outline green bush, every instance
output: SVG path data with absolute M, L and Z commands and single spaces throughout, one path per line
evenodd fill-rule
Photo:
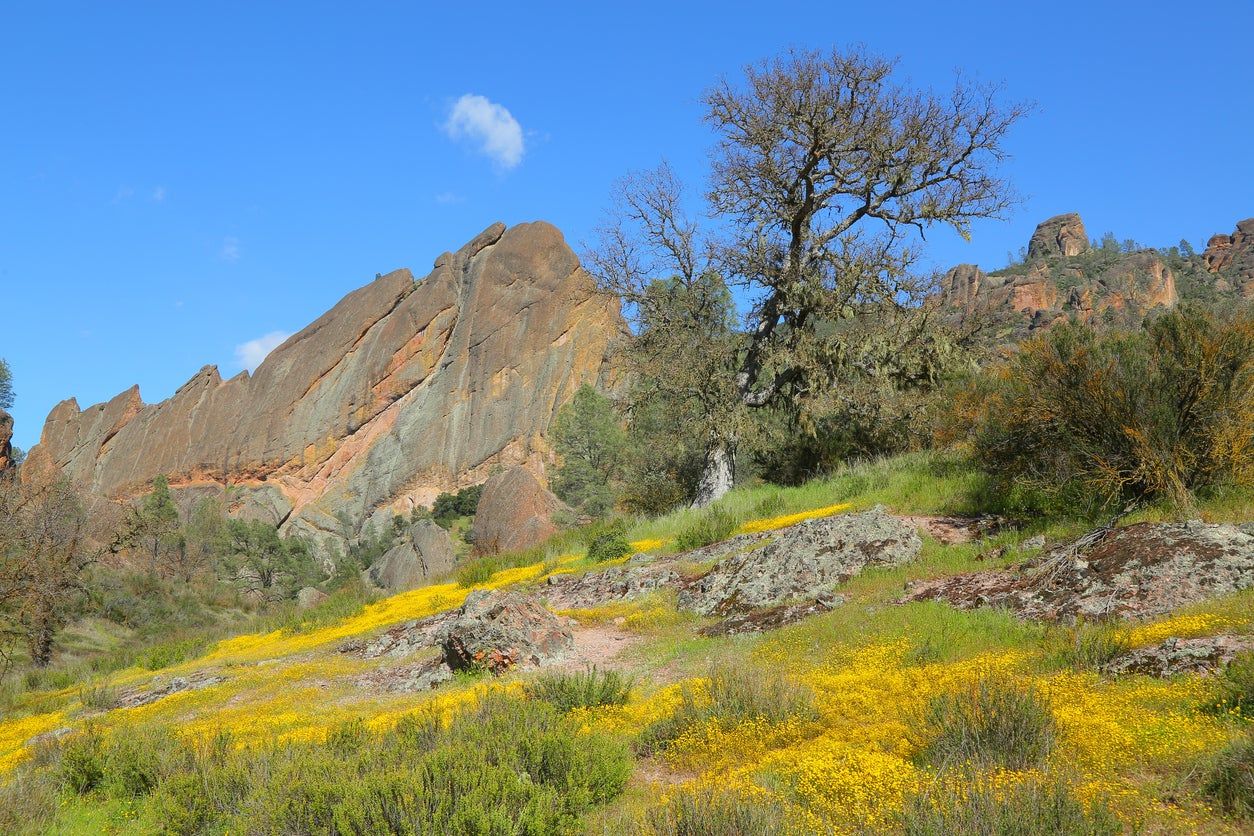
M 633 550 L 625 535 L 625 531 L 621 525 L 616 525 L 597 535 L 589 543 L 586 558 L 589 562 L 596 563 L 614 560 L 632 554 Z
M 712 720 L 729 725 L 744 721 L 761 720 L 774 724 L 793 718 L 809 719 L 814 717 L 813 696 L 809 690 L 793 683 L 779 674 L 745 668 L 727 667 L 716 669 L 704 683 L 704 687 L 694 688 L 686 685 L 682 688 L 680 703 L 673 714 L 656 721 L 642 731 L 637 746 L 646 753 L 664 748 L 689 729 L 703 725 Z
M 1254 485 L 1254 357 L 1254 306 L 1224 318 L 1187 305 L 1156 318 L 1145 330 L 1099 334 L 1089 327 L 1063 324 L 1024 344 L 1009 362 L 979 382 L 968 398 L 954 401 L 957 424 L 965 410 L 975 422 L 975 456 L 991 476 L 995 493 L 1026 510 L 1091 513 L 1132 500 L 1162 498 L 1186 505 L 1197 492 L 1229 485 Z
M 1241 817 L 1254 817 L 1254 735 L 1248 735 L 1243 739 L 1231 744 L 1220 753 L 1203 777 L 1202 792 L 1226 813 Z
M 679 551 L 689 551 L 728 539 L 736 529 L 738 521 L 731 512 L 719 505 L 715 505 L 702 512 L 698 517 L 679 532 L 676 538 L 676 545 Z
M 950 836 L 954 834 L 975 834 L 979 836 L 1117 836 L 1124 832 L 1124 826 L 1107 805 L 1099 801 L 1087 807 L 1076 798 L 1068 785 L 1056 779 L 1029 779 L 1006 788 L 993 786 L 978 777 L 971 776 L 958 787 L 948 783 L 929 792 L 913 797 L 903 811 L 902 831 L 908 836 Z
M 462 587 L 466 588 L 485 583 L 497 572 L 506 567 L 504 563 L 495 556 L 488 556 L 468 562 L 458 568 L 456 575 L 458 584 Z
M 460 490 L 455 493 L 440 493 L 434 502 L 431 510 L 432 518 L 435 522 L 446 529 L 450 527 L 454 521 L 461 517 L 473 517 L 477 510 L 477 506 L 483 490 L 483 485 L 474 485 Z
M 196 636 L 159 643 L 152 646 L 142 653 L 139 659 L 139 665 L 148 670 L 155 671 L 178 664 L 198 656 L 204 651 L 208 643 L 204 637 Z
M 79 698 L 82 705 L 86 708 L 98 710 L 110 710 L 117 705 L 118 697 L 117 690 L 107 682 L 93 682 L 79 686 Z
M 577 708 L 610 705 L 624 705 L 627 701 L 634 683 L 632 679 L 615 670 L 600 671 L 593 667 L 583 672 L 572 673 L 556 672 L 541 675 L 526 686 L 526 692 L 531 698 L 548 702 L 564 712 Z
M 44 834 L 50 832 L 50 826 L 58 806 L 59 796 L 56 776 L 46 771 L 22 767 L 7 776 L 0 784 L 0 833 L 22 836 L 26 834 Z
M 940 769 L 970 765 L 995 765 L 1013 769 L 1023 769 L 1040 765 L 1052 750 L 1055 739 L 1055 723 L 1049 704 L 1036 691 L 999 677 L 982 677 L 963 689 L 936 697 L 929 704 L 924 722 L 919 757 L 924 762 Z
M 491 695 L 444 724 L 428 713 L 404 719 L 392 731 L 371 731 L 363 722 L 351 722 L 334 729 L 323 743 L 295 743 L 237 750 L 226 741 L 197 748 L 178 770 L 157 784 L 153 804 L 165 828 L 171 832 L 320 833 L 441 833 L 538 834 L 575 832 L 583 813 L 618 796 L 632 771 L 629 754 L 621 745 L 601 736 L 583 734 L 549 703 Z
M 1215 694 L 1207 708 L 1215 713 L 1254 718 L 1254 652 L 1248 652 L 1235 657 L 1215 678 Z
M 649 813 L 647 833 L 665 836 L 775 836 L 787 833 L 782 806 L 767 800 L 748 798 L 730 791 L 707 788 L 681 790 L 672 795 L 665 804 L 651 809 Z
M 101 784 L 105 773 L 105 743 L 102 734 L 95 727 L 90 727 L 70 737 L 62 744 L 60 761 L 58 767 L 58 777 L 61 784 L 74 793 L 83 794 L 90 792 Z

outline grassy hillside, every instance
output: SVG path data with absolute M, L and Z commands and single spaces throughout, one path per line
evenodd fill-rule
M 371 832 L 408 804 L 462 798 L 478 819 L 435 819 L 464 832 L 713 832 L 946 832 L 979 802 L 1032 815 L 1165 832 L 1241 832 L 1201 793 L 1199 777 L 1222 747 L 1248 733 L 1249 718 L 1208 709 L 1216 700 L 1213 678 L 1101 677 L 1076 650 L 1090 634 L 1019 621 L 999 611 L 958 611 L 936 603 L 893 604 L 911 580 L 1010 563 L 1023 556 L 1017 545 L 1037 532 L 1058 538 L 1085 529 L 1084 521 L 1041 521 L 976 542 L 948 546 L 927 537 L 919 560 L 897 569 L 871 569 L 841 587 L 846 603 L 790 627 L 753 637 L 705 638 L 697 632 L 707 621 L 678 611 L 670 592 L 574 613 L 583 629 L 603 629 L 626 649 L 605 661 L 635 683 L 622 705 L 613 688 L 585 687 L 576 707 L 562 714 L 532 688 L 541 673 L 459 678 L 430 693 L 389 692 L 382 683 L 413 659 L 367 659 L 340 651 L 345 643 L 461 604 L 472 588 L 539 587 L 550 574 L 594 570 L 577 535 L 563 535 L 542 550 L 487 562 L 455 579 L 369 603 L 332 599 L 280 629 L 229 637 L 171 665 L 133 666 L 106 676 L 10 694 L 0 728 L 0 769 L 10 783 L 0 793 L 0 830 L 7 832 L 292 832 L 335 808 L 340 832 Z M 814 517 L 883 505 L 901 514 L 972 513 L 985 504 L 983 479 L 959 458 L 934 452 L 864 463 L 796 488 L 760 487 L 734 491 L 713 510 L 630 521 L 626 534 L 637 550 L 672 551 L 698 527 L 764 532 Z M 1033 755 L 965 762 L 959 787 L 935 756 L 955 721 L 938 698 L 979 699 L 1024 696 L 1011 710 L 1016 729 L 1038 714 L 1048 733 L 1045 749 Z M 1254 595 L 1244 592 L 1149 623 L 1120 626 L 1103 639 L 1137 647 L 1175 636 L 1254 632 Z M 177 677 L 206 684 L 132 708 L 111 707 L 132 689 Z M 1237 492 L 1199 509 L 1211 522 L 1254 518 L 1254 496 Z M 62 745 L 29 742 L 56 730 Z M 722 830 L 684 829 L 694 817 Z M 1168 512 L 1150 507 L 1137 516 L 1151 520 Z

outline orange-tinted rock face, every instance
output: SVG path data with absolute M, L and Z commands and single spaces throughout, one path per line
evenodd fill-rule
M 1254 217 L 1239 222 L 1234 233 L 1230 235 L 1222 234 L 1212 236 L 1203 255 L 1207 268 L 1212 272 L 1225 274 L 1221 281 L 1226 289 L 1238 292 L 1246 299 L 1254 298 Z
M 531 470 L 520 466 L 494 475 L 485 485 L 476 512 L 473 530 L 473 538 L 476 550 L 485 555 L 523 550 L 541 543 L 558 531 L 552 516 L 560 510 L 568 510 L 560 500 L 547 490 Z
M 281 521 L 286 529 L 313 535 L 340 535 L 342 514 L 357 523 L 371 515 L 408 511 L 414 504 L 429 504 L 439 492 L 485 480 L 492 468 L 530 462 L 542 465 L 550 451 L 544 436 L 555 412 L 582 384 L 604 382 L 610 344 L 624 332 L 616 303 L 599 294 L 556 228 L 542 222 L 509 227 L 494 224 L 457 252 L 441 255 L 428 277 L 416 283 L 408 270 L 395 271 L 353 292 L 316 321 L 274 350 L 250 377 L 246 372 L 224 382 L 214 367 L 205 367 L 165 402 L 145 406 L 136 388 L 82 411 L 72 399 L 56 406 L 30 459 L 40 466 L 57 466 L 95 492 L 118 499 L 142 493 L 157 475 L 166 474 L 174 487 L 196 492 L 234 485 L 235 511 Z

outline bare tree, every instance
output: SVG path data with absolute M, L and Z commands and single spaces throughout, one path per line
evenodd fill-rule
M 54 635 L 68 617 L 72 600 L 83 591 L 82 580 L 84 570 L 94 559 L 85 538 L 86 516 L 82 502 L 71 484 L 63 478 L 49 480 L 0 478 L 0 666 L 7 667 L 16 644 L 25 643 L 32 664 L 43 667 L 51 660 Z
M 626 179 L 617 192 L 615 206 L 588 261 L 603 287 L 620 295 L 629 311 L 639 310 L 652 281 L 672 274 L 687 282 L 712 269 L 741 290 L 749 306 L 740 343 L 730 363 L 729 401 L 741 411 L 773 405 L 797 408 L 809 394 L 834 385 L 851 363 L 866 356 L 857 343 L 866 335 L 913 337 L 919 328 L 905 326 L 931 281 L 914 273 L 924 232 L 939 223 L 967 236 L 972 220 L 1000 216 L 1014 201 L 1008 185 L 994 174 L 1006 132 L 1027 112 L 1023 105 L 1000 106 L 994 89 L 958 81 L 947 95 L 910 89 L 893 82 L 894 62 L 857 50 L 827 53 L 796 51 L 746 69 L 743 85 L 723 81 L 705 94 L 706 119 L 717 135 L 707 200 L 717 239 L 702 237 L 697 225 L 683 213 L 679 186 L 668 167 Z M 706 504 L 729 490 L 734 480 L 737 422 L 730 420 L 709 432 L 704 471 L 695 504 Z

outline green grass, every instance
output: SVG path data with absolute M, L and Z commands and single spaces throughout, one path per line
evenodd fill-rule
M 974 834 L 978 836 L 1118 836 L 1126 831 L 1124 826 L 1106 804 L 1100 801 L 1087 807 L 1075 797 L 1071 788 L 1064 782 L 1055 778 L 1031 779 L 1007 789 L 996 788 L 974 775 L 959 790 L 949 784 L 912 798 L 903 813 L 902 832 L 908 836 L 950 836 L 954 834 Z
M 1254 732 L 1226 747 L 1216 758 L 1202 777 L 1201 791 L 1226 814 L 1241 818 L 1254 819 Z
M 663 836 L 781 836 L 787 832 L 784 812 L 778 804 L 763 800 L 746 798 L 731 792 L 707 787 L 681 790 L 672 794 L 666 803 L 650 809 L 648 816 L 648 833 Z
M 967 768 L 973 766 L 1002 766 L 1016 771 L 1041 765 L 1052 751 L 1056 737 L 1055 723 L 1048 702 L 1036 691 L 1002 678 L 985 676 L 963 689 L 936 697 L 930 703 L 924 720 L 919 760 L 938 769 Z
M 561 672 L 541 674 L 525 686 L 525 691 L 529 697 L 546 702 L 565 712 L 575 709 L 626 704 L 634 684 L 634 679 L 614 670 L 600 671 L 595 666 L 582 672 L 567 673 Z

